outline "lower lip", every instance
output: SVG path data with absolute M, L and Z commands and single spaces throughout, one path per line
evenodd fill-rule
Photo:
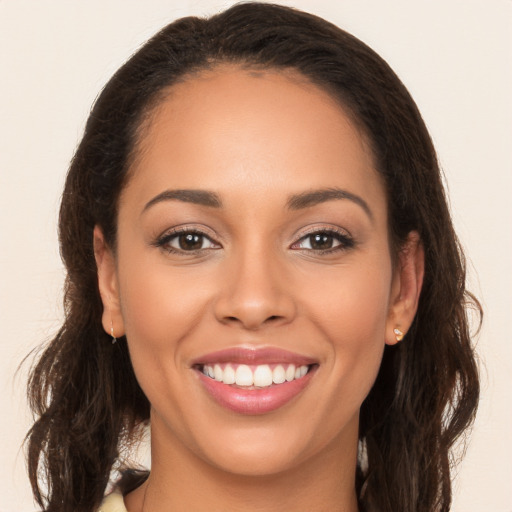
M 217 403 L 226 408 L 239 414 L 254 415 L 264 414 L 281 408 L 297 396 L 309 383 L 316 367 L 312 367 L 304 377 L 288 382 L 259 389 L 245 389 L 222 383 L 211 378 L 198 371 L 199 377 L 206 390 L 209 394 Z

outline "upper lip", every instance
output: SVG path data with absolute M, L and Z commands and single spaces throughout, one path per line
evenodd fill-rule
M 233 363 L 254 365 L 278 363 L 283 363 L 294 364 L 298 366 L 315 364 L 317 361 L 309 357 L 285 350 L 274 347 L 246 347 L 240 346 L 217 351 L 200 356 L 192 361 L 192 366 L 220 363 Z

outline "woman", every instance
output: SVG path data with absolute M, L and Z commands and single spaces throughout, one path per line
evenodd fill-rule
M 414 101 L 385 62 L 359 40 L 316 17 L 281 6 L 243 3 L 209 19 L 183 18 L 160 31 L 115 74 L 96 102 L 68 174 L 60 214 L 61 251 L 67 268 L 66 321 L 33 371 L 29 385 L 33 408 L 40 417 L 28 434 L 30 476 L 37 501 L 47 511 L 93 511 L 99 507 L 112 469 L 120 466 L 119 452 L 135 440 L 150 419 L 152 460 L 151 474 L 127 472 L 119 487 L 121 493 L 108 498 L 100 509 L 112 510 L 113 500 L 130 512 L 170 510 L 337 510 L 416 511 L 449 510 L 451 497 L 449 448 L 473 420 L 478 396 L 478 381 L 465 310 L 472 298 L 465 290 L 464 262 L 448 212 L 434 149 Z M 39 476 L 49 484 L 45 493 L 38 482 Z

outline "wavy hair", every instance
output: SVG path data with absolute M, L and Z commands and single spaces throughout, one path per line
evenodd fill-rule
M 339 101 L 368 138 L 387 191 L 391 247 L 396 256 L 411 230 L 419 232 L 425 252 L 425 275 L 418 311 L 410 331 L 401 344 L 386 347 L 378 377 L 360 412 L 360 448 L 357 484 L 362 510 L 368 505 L 382 512 L 418 512 L 449 511 L 451 500 L 451 447 L 473 421 L 479 394 L 478 373 L 469 331 L 468 306 L 473 306 L 481 314 L 479 304 L 465 289 L 465 260 L 451 221 L 434 147 L 417 107 L 403 84 L 382 58 L 355 37 L 316 16 L 282 6 L 245 2 L 209 18 L 186 17 L 171 23 L 154 36 L 119 69 L 104 88 L 91 111 L 84 134 L 68 171 L 60 212 L 59 227 L 61 253 L 67 272 L 64 301 L 65 321 L 55 338 L 49 343 L 30 373 L 28 399 L 37 419 L 27 435 L 28 468 L 35 499 L 45 512 L 91 512 L 100 504 L 112 467 L 119 459 L 119 453 L 136 435 L 137 427 L 149 419 L 149 403 L 136 381 L 125 340 L 113 345 L 101 325 L 102 308 L 93 249 L 93 227 L 99 224 L 110 247 L 116 247 L 116 218 L 120 193 L 127 182 L 143 125 L 170 86 L 192 74 L 225 63 L 251 68 L 297 71 Z

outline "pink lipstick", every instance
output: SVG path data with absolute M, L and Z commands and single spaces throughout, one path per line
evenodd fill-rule
M 318 365 L 313 359 L 301 355 L 275 348 L 264 348 L 260 349 L 238 347 L 208 354 L 194 360 L 192 365 L 207 393 L 220 405 L 237 413 L 253 415 L 264 414 L 282 407 L 296 397 L 309 383 Z

